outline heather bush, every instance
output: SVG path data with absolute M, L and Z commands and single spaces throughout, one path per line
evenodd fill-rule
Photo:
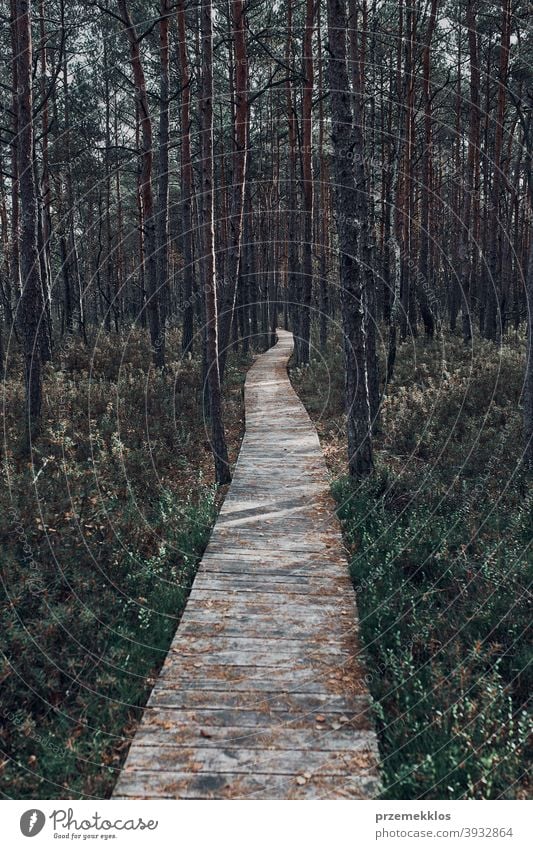
M 57 352 L 57 361 L 47 371 L 44 389 L 43 429 L 30 464 L 18 454 L 17 434 L 22 428 L 22 402 L 19 375 L 9 373 L 4 384 L 5 437 L 0 498 L 1 617 L 3 654 L 0 663 L 3 715 L 0 719 L 0 739 L 4 755 L 0 776 L 5 793 L 16 798 L 103 798 L 111 792 L 131 736 L 172 639 L 216 515 L 219 496 L 214 483 L 209 437 L 202 411 L 200 358 L 180 360 L 178 335 L 169 334 L 169 367 L 163 376 L 148 373 L 149 353 L 144 335 L 135 330 L 120 340 L 102 335 L 93 349 L 68 342 Z M 243 428 L 242 382 L 248 363 L 234 356 L 228 368 L 225 407 L 231 456 L 236 457 Z
M 342 402 L 342 365 L 340 349 L 333 341 L 327 360 L 314 360 L 309 369 L 292 375 L 313 417 L 334 477 L 333 490 L 351 559 L 350 567 L 356 591 L 370 690 L 374 698 L 383 773 L 384 798 L 513 798 L 527 795 L 528 734 L 532 725 L 526 706 L 532 684 L 530 627 L 533 520 L 533 489 L 520 463 L 522 443 L 520 397 L 524 364 L 519 345 L 497 347 L 477 338 L 474 351 L 466 350 L 458 339 L 446 335 L 432 345 L 422 341 L 400 347 L 395 378 L 383 395 L 380 428 L 376 435 L 376 473 L 371 479 L 356 483 L 345 477 L 346 465 Z

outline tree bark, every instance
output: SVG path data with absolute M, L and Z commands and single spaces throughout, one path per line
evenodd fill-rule
M 470 295 L 470 290 L 472 270 L 472 224 L 471 217 L 475 175 L 475 162 L 478 155 L 480 128 L 480 75 L 476 24 L 477 0 L 468 0 L 466 15 L 466 23 L 468 35 L 470 70 L 470 104 L 468 149 L 464 187 L 464 193 L 458 254 L 461 294 L 462 316 L 462 331 L 464 344 L 468 344 L 472 337 L 472 329 Z
M 69 264 L 73 274 L 75 298 L 73 302 L 75 309 L 75 315 L 79 332 L 85 340 L 85 323 L 83 289 L 80 272 L 75 226 L 75 213 L 74 190 L 71 155 L 71 137 L 68 72 L 68 62 L 65 54 L 63 63 L 64 113 L 64 136 L 66 165 L 65 170 L 66 194 L 66 219 L 68 227 L 69 257 Z
M 213 175 L 214 171 L 213 150 L 213 19 L 212 0 L 201 0 L 201 41 L 202 87 L 200 103 L 200 114 L 202 149 L 202 207 L 201 220 L 203 283 L 205 295 L 205 306 L 206 322 L 205 345 L 206 376 L 209 396 L 209 409 L 216 482 L 220 484 L 229 483 L 231 479 L 222 414 L 218 349 L 217 283 L 215 267 Z
M 356 204 L 361 225 L 359 256 L 362 266 L 365 319 L 365 345 L 369 402 L 371 421 L 376 428 L 379 406 L 379 376 L 376 352 L 376 303 L 374 269 L 374 253 L 372 211 L 369 174 L 370 170 L 365 150 L 364 129 L 365 118 L 364 111 L 364 79 L 366 58 L 364 52 L 366 41 L 363 33 L 358 32 L 358 16 L 355 0 L 348 1 L 349 26 L 349 52 L 352 70 L 353 111 L 352 146 L 355 153 L 353 157 L 353 168 L 357 193 Z
M 11 34 L 12 65 L 11 69 L 12 87 L 12 98 L 11 102 L 12 116 L 11 170 L 11 227 L 10 260 L 11 287 L 15 303 L 19 301 L 21 290 L 20 252 L 20 214 L 19 181 L 18 146 L 19 136 L 18 78 L 17 19 L 18 11 L 16 5 L 16 0 L 11 0 L 10 6 L 11 16 L 10 26 Z
M 322 12 L 319 4 L 317 12 L 318 46 L 319 130 L 318 148 L 320 185 L 319 194 L 318 225 L 317 230 L 319 234 L 320 243 L 319 278 L 320 282 L 319 297 L 319 345 L 322 352 L 326 352 L 328 339 L 328 327 L 330 316 L 328 273 L 329 226 L 328 213 L 328 189 L 329 179 L 328 162 L 324 147 L 324 137 L 323 66 L 322 43 Z
M 240 268 L 247 154 L 248 120 L 248 63 L 245 33 L 245 16 L 243 0 L 231 0 L 235 64 L 235 112 L 233 138 L 232 197 L 229 219 L 229 248 L 225 268 L 225 274 L 219 332 L 220 348 L 220 379 L 223 379 L 232 323 L 234 315 L 237 286 Z
M 310 355 L 311 304 L 313 285 L 313 181 L 312 158 L 312 122 L 313 66 L 312 43 L 314 27 L 314 0 L 306 0 L 302 63 L 304 75 L 302 99 L 302 203 L 303 221 L 302 270 L 300 279 L 298 304 L 299 316 L 299 334 L 295 342 L 296 364 L 300 366 L 309 364 Z
M 350 150 L 360 157 L 364 151 L 353 151 L 352 117 L 346 58 L 346 38 L 347 20 L 345 0 L 328 0 L 328 28 L 329 56 L 328 69 L 334 162 L 336 219 L 340 257 L 340 290 L 345 366 L 345 400 L 347 415 L 348 457 L 350 474 L 356 478 L 372 473 L 373 465 L 365 342 L 364 297 L 359 253 L 362 224 L 357 203 L 357 188 L 349 155 Z
M 298 306 L 298 293 L 299 255 L 296 237 L 297 185 L 296 163 L 297 125 L 291 77 L 293 66 L 293 0 L 287 0 L 287 33 L 285 51 L 285 63 L 289 71 L 285 82 L 288 135 L 288 185 L 286 194 L 287 198 L 287 238 L 288 246 L 287 275 L 288 299 L 289 303 L 288 310 L 295 342 L 299 338 L 300 332 L 299 326 L 300 312 Z
M 41 279 L 45 312 L 43 327 L 43 360 L 47 361 L 51 358 L 52 348 L 51 286 L 50 246 L 51 224 L 51 208 L 48 135 L 49 131 L 49 123 L 47 89 L 47 70 L 48 66 L 46 40 L 44 0 L 39 0 L 40 65 L 41 69 L 40 92 L 42 100 L 41 122 L 42 146 L 41 195 L 38 191 L 38 237 L 41 272 Z M 36 183 L 38 186 L 38 175 L 37 158 L 35 154 Z
M 34 128 L 32 84 L 33 57 L 32 53 L 31 8 L 29 0 L 17 0 L 16 7 L 17 15 L 15 24 L 18 88 L 18 130 L 17 141 L 21 223 L 20 244 L 21 295 L 19 304 L 18 315 L 23 342 L 26 394 L 26 431 L 27 447 L 30 451 L 32 442 L 39 432 L 41 405 L 41 323 L 44 318 L 37 239 L 37 193 L 34 168 Z
M 486 313 L 485 320 L 485 335 L 490 339 L 496 341 L 502 333 L 500 303 L 502 262 L 500 216 L 500 195 L 502 183 L 502 163 L 507 77 L 509 61 L 511 13 L 511 0 L 501 0 L 502 15 L 498 82 L 498 96 L 494 135 L 493 176 L 490 198 L 491 202 L 490 216 L 488 266 L 489 270 Z
M 438 0 L 431 0 L 431 5 L 424 43 L 422 64 L 423 68 L 424 135 L 422 160 L 421 191 L 420 235 L 419 261 L 418 266 L 419 272 L 416 287 L 426 337 L 432 340 L 435 330 L 435 322 L 429 294 L 431 288 L 430 239 L 430 222 L 431 170 L 432 124 L 430 84 L 431 52 L 431 44 L 435 28 L 438 5 Z
M 190 122 L 190 110 L 191 82 L 187 52 L 185 7 L 184 0 L 179 0 L 177 7 L 178 37 L 178 53 L 181 89 L 181 207 L 183 270 L 183 294 L 184 298 L 182 324 L 182 353 L 192 353 L 193 343 L 194 304 L 192 299 L 194 282 L 192 205 L 193 185 L 193 173 L 191 153 Z
M 157 243 L 157 276 L 159 297 L 161 330 L 163 335 L 169 310 L 169 290 L 168 269 L 169 235 L 169 128 L 170 116 L 169 112 L 170 102 L 169 53 L 169 35 L 171 8 L 171 0 L 160 0 L 159 42 L 160 50 L 160 101 L 158 147 L 158 183 L 157 206 L 157 225 L 156 229 Z
M 164 330 L 161 325 L 160 310 L 160 288 L 157 276 L 157 259 L 156 220 L 152 182 L 153 160 L 153 132 L 144 71 L 141 56 L 139 39 L 129 11 L 127 0 L 117 0 L 130 48 L 130 61 L 134 78 L 142 143 L 141 154 L 140 187 L 143 209 L 144 239 L 144 254 L 148 288 L 147 308 L 153 359 L 156 368 L 163 368 L 165 361 L 165 349 Z
M 533 471 L 533 227 L 530 227 L 530 239 L 529 256 L 526 275 L 527 355 L 524 388 L 523 411 L 525 448 L 524 453 L 525 463 Z

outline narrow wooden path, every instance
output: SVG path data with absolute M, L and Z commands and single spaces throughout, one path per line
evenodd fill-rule
M 369 718 L 370 698 L 365 684 L 357 635 L 357 612 L 338 525 L 328 486 L 326 468 L 316 431 L 290 383 L 286 367 L 293 348 L 292 334 L 279 330 L 277 345 L 258 358 L 248 374 L 245 388 L 246 430 L 234 477 L 198 571 L 186 608 L 115 789 L 114 798 L 272 799 L 367 798 L 376 794 L 378 767 L 376 737 Z

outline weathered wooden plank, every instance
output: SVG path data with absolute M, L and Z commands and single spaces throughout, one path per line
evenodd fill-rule
M 115 790 L 114 798 L 367 798 L 377 791 L 378 753 L 358 636 L 357 612 L 335 509 L 328 491 L 327 473 L 317 434 L 288 380 L 286 365 L 292 349 L 292 335 L 279 330 L 279 343 L 256 360 L 245 381 L 246 431 L 232 483 L 203 558 L 181 622 L 146 709 Z
M 367 732 L 362 739 L 355 733 L 349 748 L 338 751 L 324 751 L 306 748 L 304 758 L 301 750 L 262 748 L 228 748 L 182 747 L 167 745 L 137 745 L 135 751 L 137 756 L 126 766 L 126 771 L 160 770 L 165 771 L 176 770 L 197 774 L 203 772 L 259 774 L 282 774 L 295 775 L 306 770 L 316 775 L 329 776 L 343 776 L 358 773 L 368 774 L 376 771 L 377 752 L 375 748 L 375 738 Z
M 295 583 L 269 582 L 267 575 L 244 579 L 235 576 L 232 580 L 232 585 L 230 591 L 227 586 L 228 580 L 214 578 L 212 573 L 203 572 L 195 583 L 196 588 L 211 593 L 222 592 L 226 595 L 237 595 L 241 593 L 271 593 L 283 596 L 284 592 L 297 595 L 312 596 L 336 595 L 346 591 L 346 585 L 341 586 L 334 579 L 329 582 L 315 580 L 311 583 Z
M 259 731 L 271 734 L 281 733 L 280 744 L 282 748 L 304 748 L 293 745 L 288 746 L 287 741 L 294 738 L 294 731 L 307 731 L 316 739 L 318 748 L 322 749 L 327 737 L 327 748 L 336 750 L 346 748 L 333 742 L 330 737 L 341 740 L 350 748 L 356 730 L 366 734 L 369 730 L 366 716 L 359 712 L 348 709 L 346 700 L 337 703 L 336 709 L 331 708 L 329 700 L 322 702 L 308 711 L 304 710 L 304 695 L 297 701 L 286 698 L 285 704 L 263 695 L 254 702 L 248 693 L 246 706 L 239 705 L 235 698 L 236 706 L 228 707 L 206 708 L 202 706 L 192 709 L 179 709 L 166 704 L 166 711 L 149 709 L 141 727 L 137 732 L 137 739 L 143 730 L 169 730 L 167 744 L 172 746 L 176 742 L 171 732 L 190 730 L 195 740 L 202 730 L 223 729 L 236 729 L 240 732 Z M 269 742 L 269 747 L 276 747 L 278 742 L 274 739 Z M 171 700 L 173 691 L 167 691 L 167 698 Z M 343 711 L 339 710 L 339 705 L 343 706 Z
M 310 711 L 295 710 L 294 706 L 284 709 L 279 706 L 274 710 L 267 698 L 258 700 L 254 709 L 243 707 L 221 708 L 211 708 L 195 707 L 194 710 L 173 708 L 168 705 L 165 711 L 149 710 L 137 735 L 145 728 L 169 730 L 168 746 L 174 743 L 170 732 L 175 728 L 190 728 L 194 730 L 214 727 L 264 730 L 268 728 L 272 734 L 272 729 L 311 729 L 320 736 L 325 730 L 332 734 L 338 724 L 338 731 L 342 730 L 343 724 L 339 719 L 344 715 L 348 723 L 356 721 L 358 715 L 350 711 L 329 710 L 327 703 Z
M 316 580 L 320 578 L 332 578 L 337 581 L 348 580 L 348 575 L 339 573 L 332 563 L 319 560 L 305 562 L 297 561 L 289 561 L 286 566 L 277 562 L 268 561 L 237 559 L 232 560 L 209 557 L 203 561 L 201 575 L 211 573 L 240 575 L 244 577 L 249 576 L 262 575 L 268 578 L 269 582 L 291 582 L 309 578 Z
M 304 767 L 299 775 L 263 775 L 256 772 L 247 775 L 226 773 L 204 773 L 197 775 L 164 771 L 153 771 L 123 772 L 115 792 L 115 798 L 130 799 L 140 798 L 155 799 L 264 799 L 310 800 L 317 799 L 365 799 L 374 796 L 378 788 L 378 780 L 376 775 L 349 775 L 342 777 L 314 776 Z
M 321 671 L 325 668 L 334 667 L 345 659 L 348 664 L 346 652 L 336 646 L 312 647 L 306 649 L 305 641 L 299 641 L 299 651 L 279 650 L 273 647 L 268 651 L 261 650 L 247 651 L 243 649 L 227 650 L 219 650 L 212 640 L 209 641 L 209 649 L 203 650 L 197 650 L 195 644 L 188 639 L 175 646 L 171 650 L 179 660 L 180 671 L 201 668 L 194 664 L 199 664 L 204 667 L 211 666 L 237 666 L 274 667 L 292 669 L 295 664 L 310 665 Z
M 259 653 L 266 659 L 287 654 L 297 658 L 302 657 L 315 656 L 316 652 L 331 654 L 335 656 L 342 654 L 347 655 L 346 648 L 339 643 L 331 645 L 329 640 L 324 648 L 324 637 L 315 633 L 312 638 L 301 640 L 287 639 L 286 637 L 273 639 L 267 636 L 257 637 L 242 635 L 232 637 L 217 635 L 215 651 L 214 652 L 213 640 L 208 638 L 182 639 L 181 643 L 176 640 L 174 644 L 178 652 L 182 656 L 189 654 L 202 655 L 201 661 L 205 654 L 213 654 L 220 659 L 222 653 L 229 652 L 238 652 L 248 657 Z M 193 644 L 193 651 L 188 651 L 187 646 Z
M 336 752 L 350 750 L 355 746 L 363 747 L 373 738 L 368 729 L 358 731 L 349 726 L 342 726 L 338 720 L 331 726 L 319 725 L 314 729 L 272 724 L 269 728 L 258 725 L 248 727 L 212 724 L 213 722 L 189 722 L 181 724 L 179 712 L 167 711 L 164 716 L 158 717 L 158 726 L 143 723 L 136 736 L 136 742 L 138 746 L 177 748 L 234 749 L 255 750 L 267 748 L 271 751 L 296 751 L 307 750 L 317 752 Z
M 236 568 L 242 568 L 246 565 L 264 570 L 272 568 L 285 570 L 287 574 L 314 574 L 317 578 L 321 573 L 310 564 L 323 563 L 323 576 L 340 577 L 341 573 L 336 569 L 332 555 L 337 547 L 331 544 L 318 546 L 307 549 L 288 544 L 283 547 L 270 548 L 268 544 L 269 536 L 266 534 L 252 543 L 244 539 L 238 540 L 230 546 L 226 544 L 220 538 L 206 553 L 205 566 L 208 570 L 212 564 L 221 564 L 222 561 Z M 276 540 L 272 545 L 278 545 Z
M 367 695 L 340 695 L 322 692 L 312 693 L 290 692 L 275 692 L 270 688 L 250 690 L 205 690 L 201 691 L 177 687 L 166 689 L 160 686 L 155 688 L 151 696 L 147 712 L 156 708 L 166 708 L 170 710 L 223 710 L 227 709 L 242 710 L 267 710 L 273 715 L 278 711 L 288 711 L 294 719 L 300 714 L 306 715 L 313 712 L 317 712 L 335 716 L 343 721 L 348 720 L 352 728 L 370 728 L 371 703 Z M 151 720 L 147 715 L 146 722 Z
M 269 692 L 273 690 L 288 693 L 323 693 L 352 695 L 366 693 L 366 686 L 363 679 L 354 680 L 354 675 L 335 666 L 318 674 L 318 670 L 302 668 L 261 667 L 241 665 L 204 668 L 199 672 L 201 665 L 190 672 L 182 672 L 175 670 L 161 676 L 156 686 L 163 688 L 171 688 L 193 690 L 226 691 L 231 690 L 235 692 L 255 690 Z
M 195 637 L 207 637 L 212 638 L 220 636 L 228 637 L 237 636 L 252 636 L 258 633 L 263 633 L 267 639 L 283 639 L 287 633 L 287 623 L 285 618 L 281 617 L 275 622 L 267 614 L 261 617 L 242 615 L 225 618 L 221 621 L 219 617 L 206 614 L 202 617 L 191 617 L 180 623 L 180 632 L 182 636 Z M 311 640 L 316 634 L 316 624 L 294 620 L 291 624 L 291 635 L 292 639 Z M 337 635 L 341 633 L 341 629 L 336 627 L 334 622 L 324 624 L 331 632 L 332 640 Z
M 305 597 L 294 592 L 283 595 L 276 593 L 267 593 L 257 591 L 251 600 L 252 606 L 263 605 L 291 605 L 299 615 L 312 615 L 315 608 L 327 612 L 328 608 L 340 615 L 352 615 L 355 610 L 352 606 L 348 607 L 344 599 L 339 602 L 327 595 L 323 599 Z M 238 592 L 233 593 L 228 586 L 228 592 L 225 599 L 220 599 L 202 588 L 193 586 L 190 599 L 197 603 L 212 606 L 232 603 L 232 596 L 239 596 Z M 240 598 L 236 598 L 237 603 Z

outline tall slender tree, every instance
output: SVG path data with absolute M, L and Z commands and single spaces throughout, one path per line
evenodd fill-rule
M 417 293 L 424 327 L 427 338 L 433 338 L 435 330 L 435 319 L 429 297 L 429 293 L 431 285 L 430 220 L 430 199 L 432 194 L 431 179 L 432 146 L 431 82 L 430 78 L 431 68 L 431 46 L 436 23 L 439 0 L 431 0 L 431 6 L 424 40 L 422 62 L 424 117 L 424 131 L 422 157 L 420 228 L 420 244 L 419 249 Z
M 498 82 L 498 92 L 496 112 L 494 124 L 494 150 L 492 160 L 492 185 L 490 193 L 490 225 L 488 233 L 488 268 L 489 276 L 487 290 L 487 306 L 485 315 L 484 332 L 486 336 L 494 341 L 500 337 L 502 329 L 502 318 L 500 298 L 501 294 L 501 278 L 502 234 L 500 223 L 502 176 L 505 112 L 507 93 L 507 78 L 509 63 L 511 16 L 511 0 L 501 0 L 501 33 L 499 49 Z
M 287 0 L 287 24 L 285 50 L 285 64 L 288 71 L 285 84 L 288 139 L 286 209 L 287 251 L 287 282 L 290 322 L 294 336 L 297 340 L 300 335 L 299 323 L 300 319 L 300 311 L 298 305 L 298 293 L 299 257 L 296 228 L 297 197 L 298 193 L 297 180 L 297 121 L 294 100 L 293 84 L 292 80 L 294 63 L 293 46 L 293 0 Z
M 191 119 L 190 110 L 191 88 L 191 75 L 187 52 L 186 20 L 184 0 L 178 0 L 177 6 L 179 75 L 181 90 L 181 237 L 183 260 L 183 290 L 182 349 L 184 353 L 192 352 L 194 311 L 193 294 L 194 277 L 193 258 L 193 218 L 192 213 L 193 191 L 193 170 L 191 152 Z
M 350 152 L 359 157 L 364 155 L 362 150 L 353 150 L 351 100 L 347 68 L 346 33 L 348 24 L 345 0 L 328 0 L 328 77 L 329 81 L 335 191 L 335 206 L 339 253 L 340 291 L 345 369 L 345 398 L 347 421 L 348 457 L 350 474 L 357 477 L 370 474 L 373 469 L 373 462 L 365 339 L 364 291 L 360 255 L 360 237 L 363 226 L 359 199 Z
M 298 303 L 299 315 L 299 331 L 296 341 L 296 361 L 299 366 L 309 364 L 310 356 L 311 307 L 313 284 L 313 194 L 312 105 L 314 74 L 313 61 L 313 41 L 315 6 L 314 0 L 306 0 L 302 60 L 304 78 L 302 98 L 302 140 L 301 149 L 302 171 L 302 213 L 303 217 L 302 236 L 302 268 L 300 278 Z
M 478 52 L 478 40 L 476 24 L 477 0 L 468 0 L 466 12 L 466 24 L 468 36 L 470 72 L 470 91 L 468 147 L 459 243 L 460 278 L 462 314 L 462 331 L 465 344 L 469 343 L 472 337 L 471 304 L 470 291 L 471 285 L 473 244 L 472 233 L 472 198 L 475 187 L 475 165 L 478 154 L 480 127 L 480 74 Z
M 32 25 L 30 0 L 19 0 L 13 7 L 16 14 L 14 21 L 14 41 L 17 70 L 17 112 L 18 130 L 16 139 L 21 222 L 20 239 L 20 256 L 21 292 L 18 310 L 18 316 L 23 344 L 25 370 L 27 443 L 28 449 L 39 430 L 40 422 L 42 386 L 41 345 L 42 324 L 44 317 L 37 238 L 38 215 L 34 163 L 34 127 L 32 78 L 33 68 Z
M 245 32 L 245 13 L 243 0 L 231 0 L 231 20 L 234 48 L 234 94 L 235 102 L 234 113 L 231 199 L 229 219 L 229 243 L 225 268 L 225 275 L 220 322 L 220 377 L 223 378 L 235 307 L 241 259 L 247 152 L 248 120 L 248 62 Z
M 164 329 L 161 324 L 160 307 L 161 292 L 157 274 L 157 263 L 156 212 L 154 204 L 153 179 L 153 129 L 146 82 L 140 48 L 141 41 L 131 16 L 127 0 L 118 0 L 119 11 L 128 40 L 130 52 L 130 61 L 134 79 L 138 113 L 138 122 L 142 144 L 140 155 L 140 192 L 143 208 L 144 252 L 147 273 L 148 287 L 147 309 L 154 366 L 163 368 L 165 361 L 165 346 Z
M 201 19 L 201 52 L 202 84 L 200 104 L 200 118 L 202 153 L 201 180 L 201 192 L 202 279 L 205 295 L 206 326 L 205 330 L 206 348 L 206 375 L 209 398 L 209 411 L 211 426 L 212 449 L 214 458 L 216 481 L 220 484 L 230 483 L 231 477 L 222 414 L 219 362 L 218 330 L 217 289 L 214 232 L 214 201 L 213 178 L 214 172 L 213 139 L 213 12 L 211 0 L 202 0 L 200 9 Z
M 168 256 L 169 250 L 169 184 L 170 78 L 169 35 L 172 9 L 171 0 L 160 0 L 159 17 L 159 46 L 160 84 L 159 97 L 160 101 L 158 138 L 157 209 L 156 241 L 157 247 L 157 274 L 158 300 L 160 307 L 160 332 L 164 335 L 169 306 Z

